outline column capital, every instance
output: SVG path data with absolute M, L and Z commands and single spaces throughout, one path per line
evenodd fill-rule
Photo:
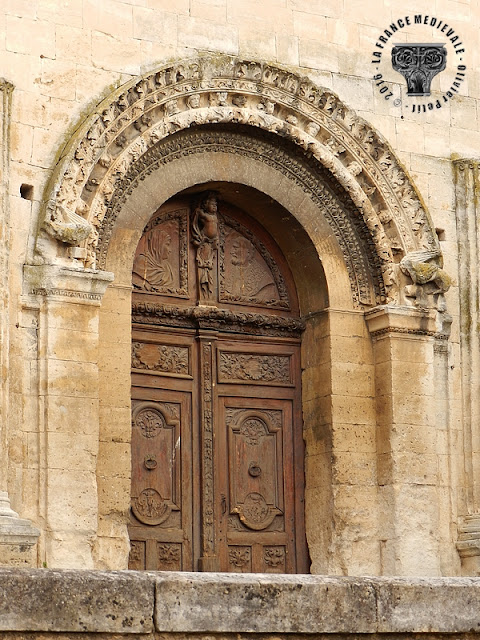
M 388 305 L 382 305 L 365 312 L 367 326 L 372 337 L 377 338 L 390 334 L 430 337 L 441 339 L 448 339 L 450 333 L 451 317 L 445 313 L 440 313 L 434 309 L 423 309 L 416 307 Z
M 87 269 L 78 269 L 55 265 L 24 265 L 25 294 L 30 295 L 48 297 L 72 301 L 99 305 L 108 286 L 114 280 L 114 275 L 110 272 Z

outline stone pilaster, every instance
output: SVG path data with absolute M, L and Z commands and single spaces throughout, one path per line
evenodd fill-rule
M 479 391 L 480 369 L 480 337 L 478 331 L 480 320 L 480 273 L 479 254 L 480 246 L 479 209 L 480 179 L 479 174 L 480 160 L 460 159 L 454 162 L 456 206 L 456 220 L 458 244 L 458 279 L 460 306 L 460 346 L 462 381 L 462 404 L 465 464 L 466 505 L 460 505 L 460 512 L 464 512 L 465 518 L 460 524 L 457 548 L 461 557 L 463 571 L 468 575 L 480 575 L 480 478 L 478 472 L 480 465 L 480 395 Z
M 98 336 L 99 308 L 108 283 L 114 278 L 111 273 L 46 265 L 25 267 L 25 281 L 29 297 L 37 300 L 39 311 L 39 337 L 38 348 L 41 415 L 41 463 L 43 467 L 46 487 L 43 499 L 43 517 L 46 526 L 44 558 L 49 567 L 68 568 L 93 568 L 92 547 L 97 533 L 98 503 L 96 473 L 99 433 L 98 366 Z
M 366 319 L 373 341 L 375 365 L 375 389 L 377 408 L 377 444 L 380 509 L 381 571 L 387 575 L 440 575 L 439 546 L 439 478 L 438 468 L 440 451 L 436 420 L 436 406 L 435 345 L 448 337 L 449 322 L 442 322 L 443 316 L 436 311 L 409 307 L 382 306 L 367 312 Z
M 13 84 L 0 78 L 0 279 L 0 369 L 3 373 L 0 395 L 0 565 L 7 566 L 35 565 L 36 561 L 36 553 L 34 547 L 40 532 L 27 520 L 21 519 L 17 513 L 11 509 L 7 488 L 8 463 L 9 397 L 9 376 L 5 374 L 9 369 L 9 254 L 10 250 L 9 187 L 10 125 Z

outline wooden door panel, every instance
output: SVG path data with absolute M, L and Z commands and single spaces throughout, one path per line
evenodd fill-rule
M 134 387 L 132 391 L 132 459 L 131 522 L 129 528 L 132 544 L 129 567 L 133 568 L 183 570 L 193 569 L 192 546 L 192 466 L 191 443 L 192 435 L 191 394 L 165 390 Z
M 194 196 L 176 197 L 161 207 L 146 226 L 136 252 L 133 271 L 132 402 L 132 494 L 129 532 L 131 541 L 130 568 L 137 569 L 291 573 L 306 570 L 307 558 L 303 519 L 303 449 L 300 399 L 299 310 L 293 278 L 277 245 L 260 225 L 233 206 L 219 200 L 213 191 Z
M 221 571 L 294 572 L 296 567 L 294 538 L 294 499 L 295 490 L 292 469 L 293 454 L 292 441 L 292 401 L 282 400 L 224 396 L 219 395 L 217 402 L 217 437 L 219 454 L 217 458 L 217 491 L 221 503 L 218 540 Z

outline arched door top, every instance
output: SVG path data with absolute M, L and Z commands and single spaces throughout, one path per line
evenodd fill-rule
M 70 250 L 70 256 L 83 260 L 86 267 L 102 267 L 110 233 L 115 223 L 115 199 L 120 191 L 127 196 L 156 165 L 150 161 L 153 149 L 176 133 L 193 127 L 201 131 L 204 125 L 232 124 L 262 129 L 280 140 L 289 139 L 302 159 L 313 158 L 323 166 L 348 195 L 374 250 L 382 283 L 372 300 L 363 299 L 359 293 L 356 303 L 371 304 L 395 299 L 398 289 L 396 264 L 409 253 L 428 250 L 433 257 L 440 256 L 438 241 L 431 221 L 407 175 L 384 138 L 338 99 L 336 95 L 294 72 L 263 63 L 224 56 L 193 59 L 160 68 L 124 85 L 102 102 L 74 135 L 57 165 L 47 192 L 43 223 L 43 227 L 54 239 L 78 249 Z M 365 265 L 358 264 L 351 279 L 353 292 L 359 278 Z M 345 220 L 352 224 L 352 212 L 346 210 L 337 226 L 341 228 Z M 347 248 L 352 244 L 346 230 L 342 230 Z

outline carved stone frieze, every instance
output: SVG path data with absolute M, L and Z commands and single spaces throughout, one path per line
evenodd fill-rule
M 425 247 L 429 250 L 438 250 L 438 242 L 428 213 L 424 210 L 413 187 L 384 138 L 338 99 L 332 92 L 291 71 L 254 61 L 215 56 L 189 60 L 157 70 L 123 86 L 101 103 L 96 111 L 77 132 L 70 142 L 56 168 L 48 189 L 48 201 L 56 204 L 44 210 L 44 227 L 51 233 L 58 206 L 85 217 L 92 230 L 86 244 L 88 251 L 86 266 L 94 266 L 97 256 L 98 229 L 112 212 L 117 191 L 130 192 L 135 186 L 125 177 L 135 163 L 150 171 L 154 168 L 145 164 L 144 154 L 165 137 L 194 125 L 225 123 L 242 124 L 263 129 L 282 139 L 289 139 L 300 150 L 317 159 L 344 188 L 363 218 L 378 221 L 380 230 L 379 211 L 391 211 L 391 225 L 387 237 L 405 253 Z M 391 262 L 393 256 L 380 256 L 389 246 L 379 247 L 376 234 L 372 240 L 382 261 Z M 370 199 L 373 187 L 375 196 Z

